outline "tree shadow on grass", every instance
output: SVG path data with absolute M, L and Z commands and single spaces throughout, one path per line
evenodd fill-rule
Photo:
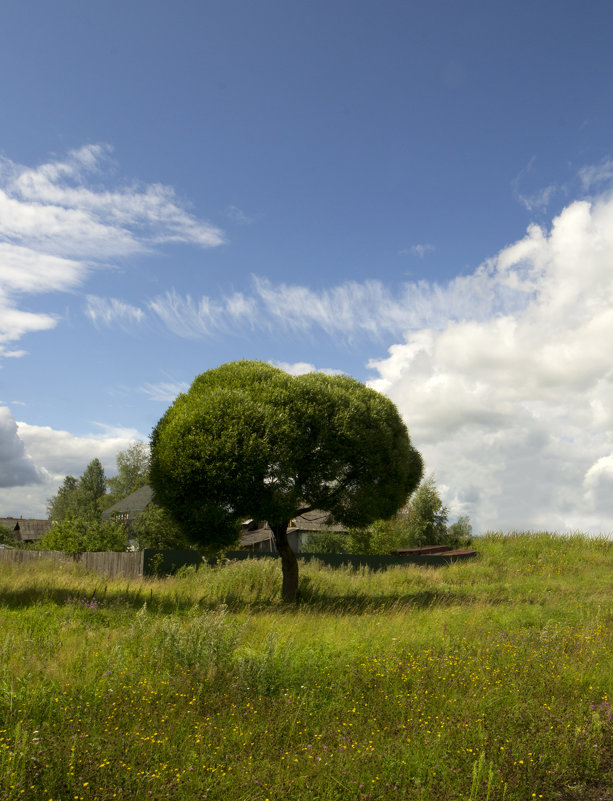
M 191 599 L 167 596 L 161 597 L 155 593 L 154 588 L 141 587 L 110 588 L 103 581 L 91 591 L 84 592 L 83 586 L 65 586 L 56 588 L 40 587 L 35 584 L 17 589 L 0 590 L 0 608 L 21 609 L 43 604 L 54 604 L 58 606 L 74 605 L 82 608 L 117 610 L 125 609 L 137 611 L 146 603 L 149 610 L 153 612 L 159 611 L 165 613 L 193 608 L 195 602 Z
M 372 596 L 358 594 L 336 595 L 314 590 L 307 586 L 302 589 L 296 603 L 284 603 L 279 599 L 249 599 L 233 593 L 226 593 L 223 597 L 211 598 L 203 596 L 198 600 L 194 598 L 177 594 L 160 594 L 155 587 L 138 586 L 121 588 L 109 587 L 102 581 L 90 592 L 85 592 L 82 585 L 66 586 L 55 588 L 34 585 L 13 590 L 0 590 L 0 608 L 21 609 L 45 603 L 61 606 L 72 604 L 78 607 L 111 611 L 123 609 L 137 611 L 147 604 L 148 612 L 164 614 L 175 612 L 185 612 L 197 606 L 203 610 L 212 611 L 224 606 L 229 612 L 270 613 L 289 615 L 302 613 L 365 615 L 383 612 L 471 605 L 484 600 L 461 592 L 429 590 Z

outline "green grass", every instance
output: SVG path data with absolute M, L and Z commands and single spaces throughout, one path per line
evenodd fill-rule
M 479 559 L 440 568 L 396 568 L 383 572 L 332 570 L 315 563 L 302 568 L 301 602 L 291 607 L 281 605 L 279 564 L 271 560 L 240 562 L 158 580 L 106 580 L 69 565 L 3 566 L 0 580 L 0 800 L 11 799 L 223 799 L 227 801 L 276 801 L 291 796 L 301 799 L 500 799 L 563 798 L 566 788 L 589 784 L 610 769 L 613 742 L 611 654 L 613 650 L 613 546 L 607 541 L 545 534 L 490 535 L 478 541 Z

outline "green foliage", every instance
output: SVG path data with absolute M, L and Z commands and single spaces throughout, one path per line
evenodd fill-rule
M 393 402 L 349 377 L 312 374 L 294 377 L 265 363 L 244 361 L 226 364 L 197 377 L 188 392 L 177 398 L 153 431 L 151 481 L 159 502 L 170 512 L 192 539 L 219 546 L 229 545 L 235 540 L 237 522 L 246 517 L 268 521 L 271 526 L 286 522 L 307 509 L 323 509 L 344 525 L 363 525 L 396 512 L 421 478 L 422 464 L 420 455 L 411 445 L 408 433 Z
M 398 549 L 431 545 L 469 546 L 471 542 L 472 528 L 469 516 L 462 516 L 453 525 L 447 526 L 448 510 L 443 505 L 434 481 L 434 477 L 430 476 L 422 482 L 405 508 L 388 520 L 378 520 L 367 527 L 350 529 L 350 542 L 346 552 L 365 554 L 388 554 Z
M 95 502 L 105 494 L 106 490 L 106 480 L 103 467 L 99 459 L 95 457 L 87 466 L 79 482 L 79 487 L 83 493 L 85 493 Z
M 98 519 L 104 506 L 103 501 L 106 491 L 106 481 L 103 468 L 99 459 L 95 458 L 90 462 L 79 480 L 70 475 L 66 477 L 57 494 L 48 500 L 48 512 L 49 518 L 55 521 L 63 521 L 70 515 L 81 518 Z
M 107 480 L 108 494 L 102 498 L 103 509 L 107 508 L 149 483 L 150 451 L 148 444 L 141 442 L 136 442 L 117 455 L 117 475 Z
M 151 548 L 156 549 L 177 549 L 190 548 L 191 544 L 181 529 L 164 509 L 154 503 L 150 503 L 142 512 L 138 514 L 132 526 L 132 534 L 138 542 L 139 549 Z
M 50 530 L 37 542 L 37 548 L 41 550 L 54 550 L 72 554 L 97 551 L 125 551 L 127 547 L 127 530 L 120 522 L 74 517 L 69 513 L 63 521 L 54 523 Z
M 450 544 L 454 546 L 469 546 L 472 542 L 472 527 L 469 516 L 461 516 L 457 521 L 448 527 L 448 536 Z
M 448 509 L 443 504 L 435 484 L 434 476 L 430 476 L 420 484 L 410 501 L 408 519 L 408 532 L 410 541 L 418 546 L 448 544 L 449 538 L 447 529 Z
M 71 475 L 65 476 L 65 478 L 56 495 L 49 499 L 48 504 L 48 513 L 49 519 L 59 521 L 64 520 L 67 514 L 79 514 L 79 504 L 80 496 L 78 490 L 78 479 Z
M 327 532 L 323 531 L 310 534 L 308 540 L 302 547 L 302 552 L 307 553 L 335 554 L 350 553 L 351 541 L 347 534 L 331 531 Z
M 20 543 L 16 536 L 14 531 L 4 525 L 0 525 L 0 544 L 12 546 L 14 547 L 20 545 Z
M 411 538 L 408 528 L 408 522 L 406 514 L 398 514 L 388 520 L 376 520 L 370 526 L 363 528 L 355 528 L 350 530 L 350 552 L 358 554 L 389 554 L 398 549 L 409 547 L 414 544 Z

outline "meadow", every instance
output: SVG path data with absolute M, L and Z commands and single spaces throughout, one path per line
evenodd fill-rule
M 524 800 L 588 798 L 610 780 L 613 749 L 613 591 L 613 544 L 605 540 L 542 534 L 489 535 L 477 540 L 478 559 L 438 568 L 398 567 L 381 572 L 333 570 L 316 563 L 301 567 L 300 601 L 295 605 L 280 604 L 280 566 L 274 560 L 248 561 L 201 568 L 163 579 L 107 580 L 70 565 L 3 566 L 0 576 L 0 800 L 86 801 L 114 799 L 263 801 L 357 799 Z

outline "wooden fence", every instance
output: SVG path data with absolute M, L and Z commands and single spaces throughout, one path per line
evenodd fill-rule
M 44 560 L 56 563 L 78 563 L 88 570 L 111 576 L 142 577 L 143 573 L 144 552 L 89 552 L 75 555 L 71 555 L 56 551 L 23 550 L 15 549 L 0 549 L 0 565 L 8 563 L 29 563 Z
M 136 552 L 89 552 L 72 556 L 61 552 L 11 549 L 0 549 L 0 566 L 4 563 L 23 563 L 44 560 L 60 563 L 78 563 L 88 570 L 104 575 L 134 578 L 172 574 L 184 566 L 200 566 L 203 560 L 198 552 L 191 550 L 160 550 L 148 549 Z M 476 556 L 476 552 L 467 550 L 446 553 L 399 556 L 387 555 L 375 556 L 340 554 L 296 554 L 299 563 L 318 560 L 331 567 L 350 566 L 356 569 L 367 567 L 374 571 L 400 565 L 441 566 Z M 261 553 L 246 551 L 230 551 L 225 556 L 231 560 L 262 558 L 279 558 L 277 553 Z

